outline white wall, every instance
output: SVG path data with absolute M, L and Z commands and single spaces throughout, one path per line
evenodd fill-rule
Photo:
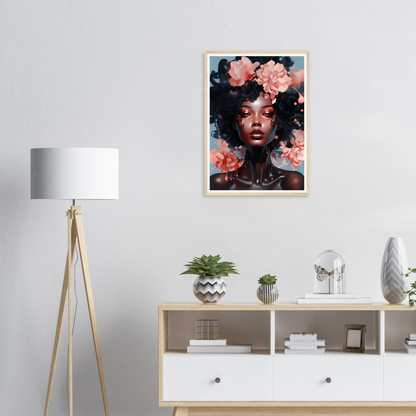
M 415 95 L 414 70 L 416 63 L 414 36 L 415 1 L 310 1 L 220 1 L 0 0 L 0 202 L 1 206 L 0 341 L 0 414 L 5 416 L 42 415 L 66 253 L 66 201 L 29 201 L 29 151 L 30 147 L 63 146 L 119 147 L 121 159 L 121 200 L 84 202 L 82 206 L 111 415 L 171 415 L 171 409 L 157 408 L 157 305 L 164 301 L 193 301 L 192 276 L 178 276 L 193 255 L 218 254 L 236 263 L 242 276 L 229 277 L 227 301 L 255 301 L 256 278 L 265 273 L 277 274 L 282 300 L 294 299 L 312 289 L 312 265 L 319 252 L 334 248 L 345 257 L 349 290 L 381 300 L 379 281 L 380 262 L 387 237 L 402 236 L 411 262 L 416 263 L 415 135 L 414 130 Z M 203 78 L 205 50 L 310 50 L 310 197 L 205 197 L 203 193 L 203 137 L 204 131 Z M 81 274 L 78 266 L 78 293 L 80 300 L 74 338 L 75 415 L 103 415 L 103 411 Z M 51 405 L 50 415 L 66 415 L 66 332 L 64 328 Z

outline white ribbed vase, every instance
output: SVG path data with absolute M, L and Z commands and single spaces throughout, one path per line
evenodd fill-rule
M 407 296 L 403 292 L 408 290 L 408 282 L 405 276 L 408 270 L 408 262 L 407 253 L 403 242 L 400 237 L 392 237 L 388 239 L 383 256 L 381 270 L 381 287 L 384 298 L 391 304 L 398 304 L 404 301 Z
M 202 302 L 212 304 L 218 302 L 226 293 L 226 283 L 222 277 L 200 276 L 194 281 L 193 288 L 194 295 Z
M 257 290 L 257 296 L 259 300 L 265 304 L 270 304 L 276 301 L 277 300 L 279 295 L 278 290 L 276 285 L 259 285 L 258 289 Z

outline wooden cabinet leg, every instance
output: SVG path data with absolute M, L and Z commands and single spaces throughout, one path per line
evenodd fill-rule
M 188 416 L 188 408 L 182 407 L 175 407 L 174 409 L 173 416 Z

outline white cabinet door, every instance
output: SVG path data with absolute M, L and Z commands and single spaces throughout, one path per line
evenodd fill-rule
M 416 401 L 416 392 L 414 370 L 416 366 L 416 355 L 408 354 L 402 353 L 404 354 L 388 354 L 384 356 L 384 401 Z
M 166 353 L 163 357 L 163 401 L 272 401 L 272 357 L 268 355 L 242 354 L 237 355 L 229 354 L 190 354 Z
M 327 353 L 322 355 L 276 355 L 274 365 L 274 401 L 383 401 L 383 356 L 360 354 L 333 354 Z

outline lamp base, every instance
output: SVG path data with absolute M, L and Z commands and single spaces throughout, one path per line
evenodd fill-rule
M 91 284 L 86 248 L 84 230 L 81 211 L 81 207 L 73 205 L 68 211 L 68 251 L 60 303 L 52 357 L 48 386 L 44 412 L 44 416 L 48 416 L 52 388 L 54 377 L 59 346 L 60 338 L 62 330 L 65 306 L 68 298 L 68 330 L 69 354 L 68 365 L 69 369 L 68 373 L 69 415 L 73 416 L 72 370 L 72 286 L 71 288 L 73 260 L 75 248 L 77 241 L 79 249 L 83 273 L 92 331 L 99 375 L 103 400 L 105 415 L 109 416 L 109 414 L 100 347 Z

